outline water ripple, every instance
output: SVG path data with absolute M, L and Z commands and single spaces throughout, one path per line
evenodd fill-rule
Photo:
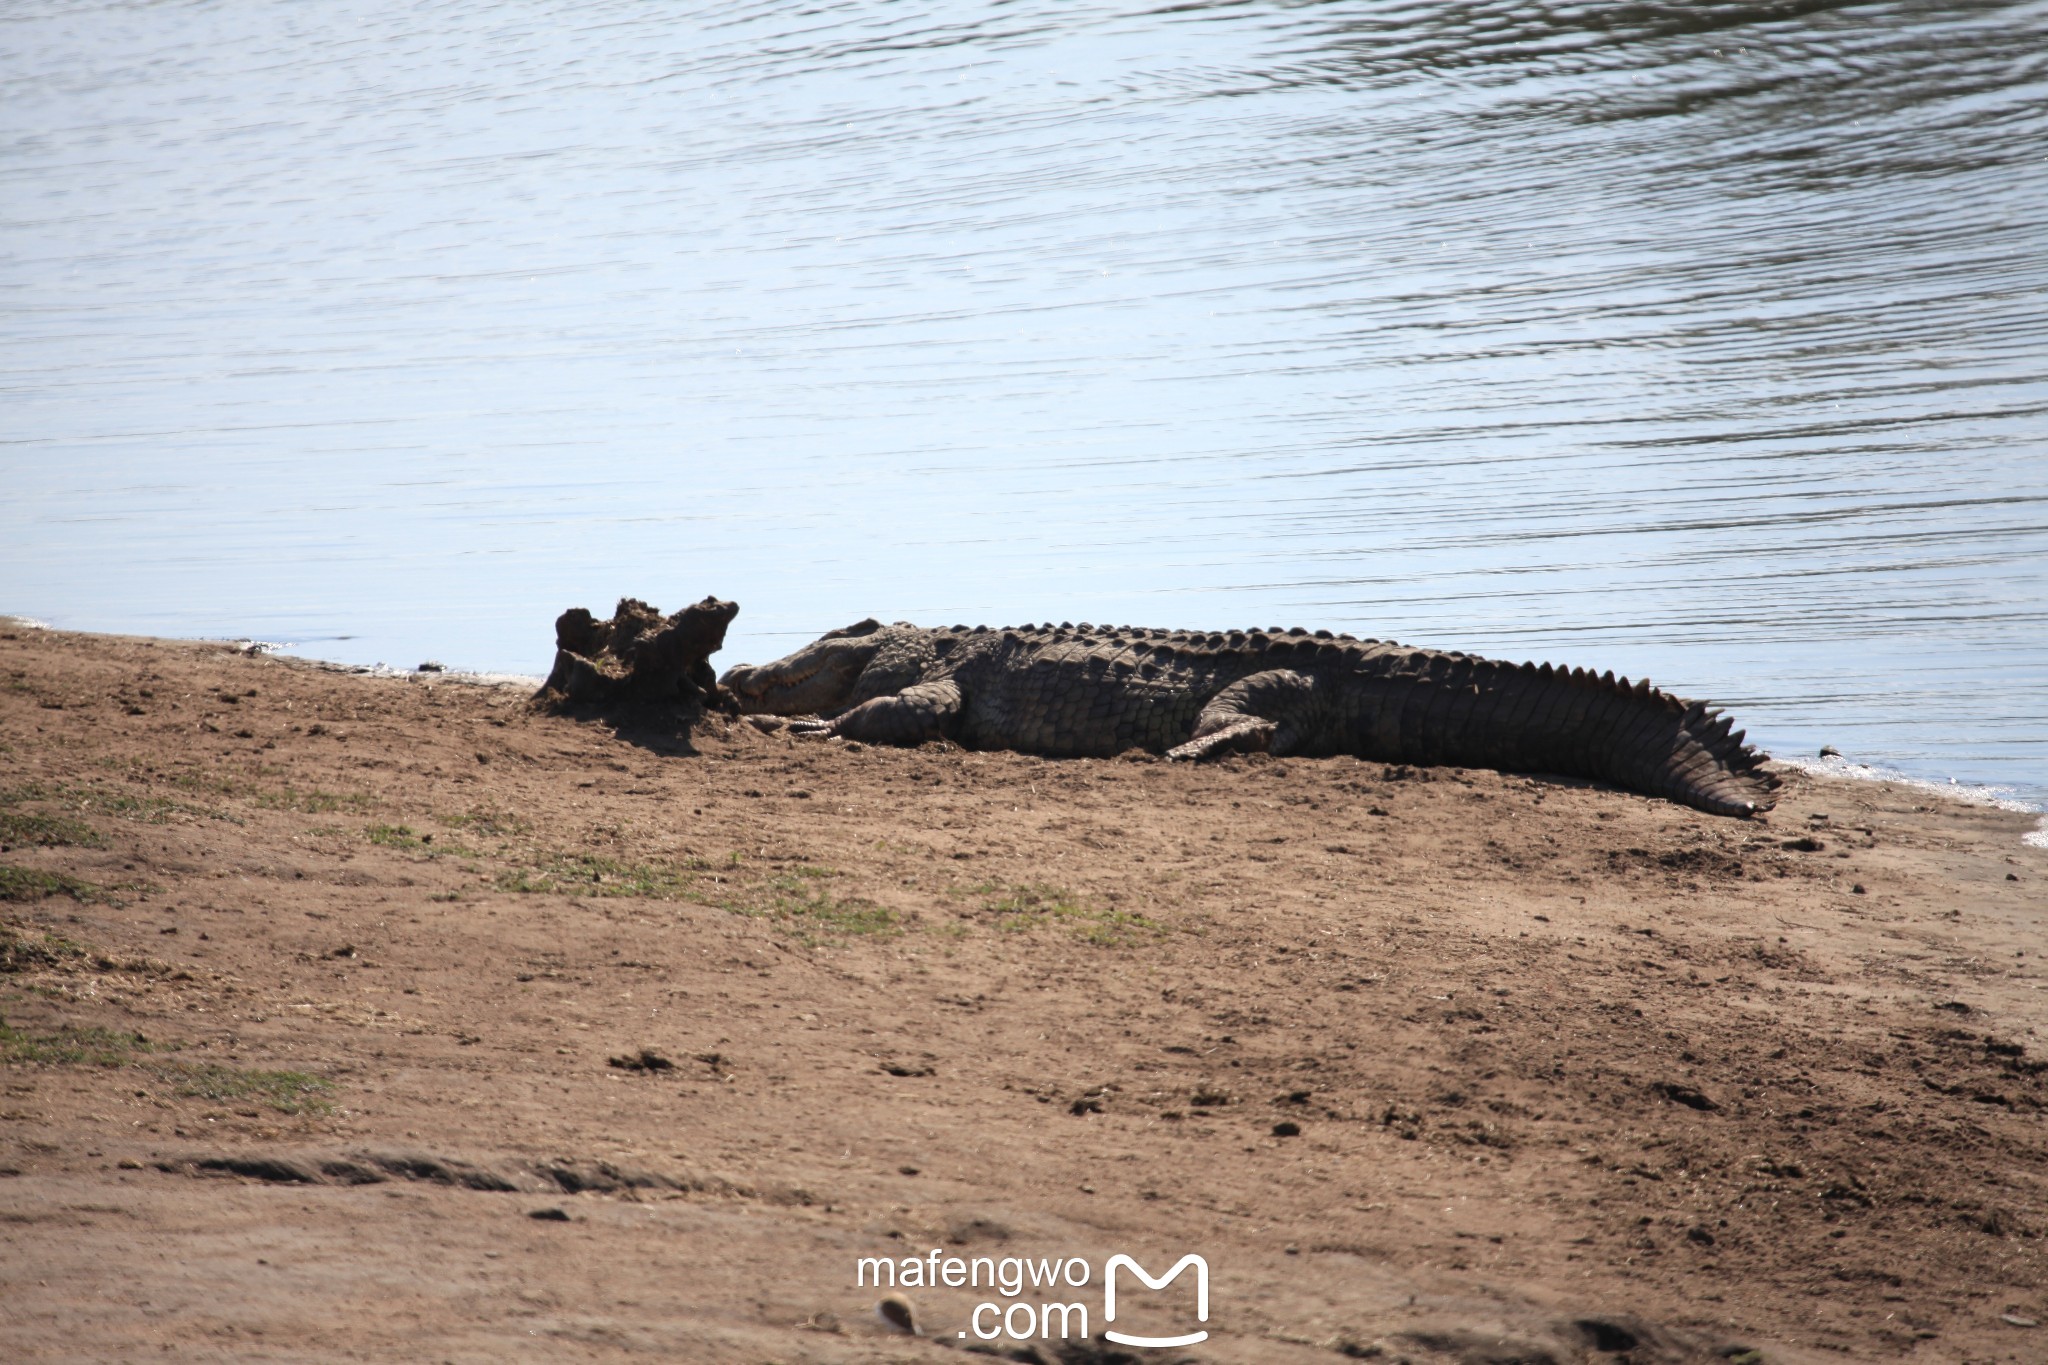
M 295 639 L 357 663 L 434 656 L 485 669 L 542 672 L 553 613 L 632 591 L 669 604 L 713 591 L 742 600 L 732 657 L 760 656 L 857 617 L 1302 623 L 1626 671 L 1738 703 L 1754 737 L 1793 751 L 1832 742 L 1888 767 L 2048 793 L 2048 389 L 2040 361 L 2048 335 L 2048 3 L 2004 3 L 1119 3 L 939 0 L 409 7 L 376 0 L 289 9 L 74 1 L 0 15 L 0 476 L 0 607 L 83 627 Z

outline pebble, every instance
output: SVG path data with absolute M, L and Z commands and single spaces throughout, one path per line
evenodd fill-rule
M 894 1331 L 909 1335 L 922 1335 L 917 1321 L 914 1307 L 908 1297 L 900 1293 L 892 1293 L 882 1297 L 876 1304 L 876 1314 L 883 1324 Z

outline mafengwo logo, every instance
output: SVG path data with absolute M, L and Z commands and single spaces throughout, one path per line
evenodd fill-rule
M 1075 1293 L 1099 1281 L 1087 1258 L 946 1257 L 942 1248 L 933 1248 L 926 1257 L 860 1258 L 856 1266 L 856 1287 L 889 1289 L 920 1288 L 988 1288 L 1009 1302 L 985 1301 L 975 1306 L 959 1336 L 989 1341 L 1088 1339 L 1092 1332 L 1090 1305 Z M 1206 1340 L 1209 1314 L 1209 1265 L 1203 1256 L 1187 1253 L 1156 1277 L 1134 1258 L 1121 1252 L 1106 1259 L 1100 1270 L 1102 1335 L 1111 1342 L 1130 1347 L 1163 1349 L 1189 1346 Z M 1122 1307 L 1128 1323 L 1132 1289 L 1119 1291 L 1120 1274 L 1152 1291 L 1162 1291 L 1191 1269 L 1195 1300 L 1191 1330 L 1165 1335 L 1118 1330 L 1115 1325 Z

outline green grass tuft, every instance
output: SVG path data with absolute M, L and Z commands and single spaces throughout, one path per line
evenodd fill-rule
M 473 858 L 480 856 L 477 852 L 453 841 L 436 842 L 432 834 L 421 834 L 407 826 L 378 824 L 365 828 L 364 835 L 371 844 L 403 850 L 423 853 L 430 857 L 452 856 Z
M 11 973 L 56 966 L 68 960 L 85 958 L 89 954 L 83 946 L 46 932 L 35 938 L 25 938 L 11 926 L 0 924 L 0 973 Z
M 51 788 L 35 782 L 0 793 L 0 806 L 10 806 L 25 801 L 44 801 L 79 811 L 106 814 L 134 822 L 158 825 L 170 823 L 174 816 L 216 819 L 241 824 L 239 819 L 225 812 L 156 796 L 147 796 L 90 785 L 68 785 Z
M 637 897 L 670 900 L 697 900 L 697 880 L 691 868 L 664 863 L 632 863 L 587 853 L 556 853 L 545 855 L 538 863 L 504 872 L 497 879 L 497 888 L 511 892 L 614 897 Z
M 287 786 L 276 790 L 256 790 L 250 798 L 258 808 L 293 811 L 310 815 L 345 811 L 358 814 L 374 813 L 380 804 L 376 798 L 362 792 L 334 792 L 317 789 L 301 790 Z
M 60 873 L 0 864 L 0 901 L 36 901 L 59 895 L 68 895 L 81 902 L 104 902 L 112 899 L 107 890 L 93 883 Z
M 155 1051 L 155 1046 L 138 1034 L 94 1028 L 62 1028 L 51 1034 L 31 1036 L 0 1022 L 0 1062 L 12 1064 L 75 1065 L 117 1067 L 131 1063 L 137 1054 Z
M 502 838 L 524 835 L 531 832 L 531 822 L 512 813 L 481 806 L 461 814 L 436 816 L 437 821 L 448 827 L 468 831 L 481 836 Z
M 1118 945 L 1144 937 L 1154 937 L 1164 932 L 1164 926 L 1136 912 L 1095 905 L 1068 889 L 1042 884 L 1006 887 L 982 886 L 974 889 L 983 899 L 983 911 L 996 916 L 997 927 L 1009 932 L 1027 932 L 1049 927 L 1062 929 L 1092 943 Z
M 838 898 L 818 882 L 835 875 L 831 870 L 806 866 L 787 871 L 719 900 L 721 908 L 752 917 L 770 919 L 808 941 L 863 936 L 891 936 L 901 932 L 900 918 L 894 910 L 857 898 Z
M 0 810 L 0 844 L 13 845 L 105 847 L 105 842 L 93 829 L 79 821 L 64 817 L 6 810 Z
M 175 1096 L 225 1102 L 259 1103 L 285 1115 L 329 1112 L 332 1084 L 304 1072 L 237 1068 L 214 1063 L 190 1063 L 156 1058 L 168 1049 L 135 1033 L 95 1028 L 61 1027 L 52 1032 L 35 1035 L 24 1033 L 0 1021 L 0 1064 L 117 1068 L 130 1065 L 167 1083 Z
M 714 905 L 737 914 L 773 920 L 810 940 L 900 933 L 899 916 L 893 911 L 865 900 L 837 897 L 819 883 L 840 874 L 829 868 L 801 865 L 762 880 L 730 875 L 743 861 L 736 852 L 714 865 L 701 858 L 646 863 L 630 862 L 595 854 L 558 852 L 541 855 L 529 864 L 500 873 L 495 883 L 498 889 L 517 893 L 646 898 Z
M 327 1097 L 333 1090 L 331 1083 L 303 1072 L 276 1070 L 242 1069 L 210 1064 L 167 1065 L 151 1069 L 173 1086 L 173 1093 L 181 1097 L 206 1099 L 221 1102 L 250 1102 L 263 1104 L 277 1112 L 287 1114 L 327 1113 L 333 1107 Z

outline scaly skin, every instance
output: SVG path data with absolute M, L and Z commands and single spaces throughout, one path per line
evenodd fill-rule
M 1777 781 L 1757 767 L 1764 760 L 1718 712 L 1624 678 L 1464 655 L 1302 630 L 1199 633 L 1083 625 L 931 629 L 868 620 L 829 634 L 775 664 L 733 667 L 721 681 L 745 712 L 804 717 L 796 732 L 903 746 L 945 737 L 970 748 L 1009 749 L 1052 756 L 1109 756 L 1136 747 L 1184 760 L 1246 750 L 1312 756 L 1344 754 L 1393 763 L 1457 765 L 1582 776 L 1727 816 L 1746 816 L 1770 809 Z

